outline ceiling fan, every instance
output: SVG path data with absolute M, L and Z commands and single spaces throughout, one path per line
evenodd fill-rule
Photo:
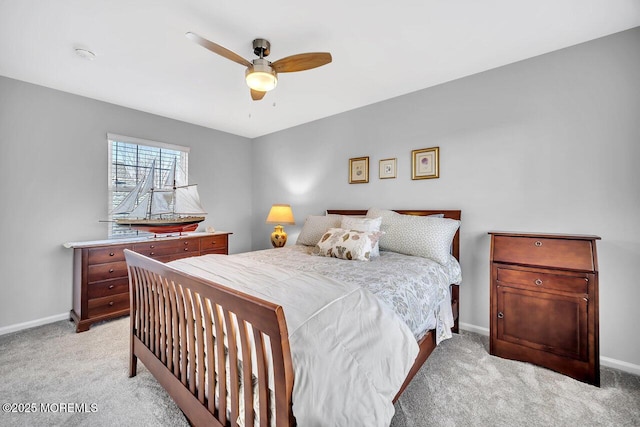
M 332 61 L 331 53 L 325 52 L 320 52 L 296 54 L 278 60 L 273 63 L 264 58 L 270 54 L 270 41 L 260 38 L 253 40 L 254 55 L 260 56 L 251 62 L 231 51 L 192 32 L 187 32 L 184 36 L 213 52 L 237 63 L 246 66 L 245 77 L 247 84 L 250 88 L 251 98 L 256 101 L 261 100 L 267 92 L 275 88 L 278 80 L 277 73 L 304 71 L 326 65 Z

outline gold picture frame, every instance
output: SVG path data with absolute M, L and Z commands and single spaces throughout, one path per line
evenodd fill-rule
M 433 147 L 431 148 L 412 150 L 412 180 L 426 179 L 439 178 L 439 147 Z
M 383 159 L 379 161 L 379 179 L 389 179 L 396 178 L 396 172 L 397 158 L 391 158 L 389 159 Z
M 369 183 L 369 157 L 349 158 L 349 184 Z

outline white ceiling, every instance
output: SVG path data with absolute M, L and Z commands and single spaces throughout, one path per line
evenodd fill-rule
M 328 0 L 311 2 L 287 0 L 59 0 L 0 0 L 0 75 L 252 138 L 411 92 L 600 37 L 640 25 L 640 0 L 396 0 L 392 1 Z M 252 60 L 251 41 L 258 36 L 272 41 L 270 61 L 297 53 L 327 51 L 333 55 L 332 64 L 304 72 L 280 74 L 278 86 L 261 101 L 252 101 L 244 80 L 244 67 L 206 50 L 183 36 L 190 30 Z M 98 55 L 92 62 L 75 55 L 76 47 L 88 48 Z

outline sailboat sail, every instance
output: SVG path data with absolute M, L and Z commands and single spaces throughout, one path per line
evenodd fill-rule
M 155 159 L 152 163 L 150 170 L 146 177 L 137 184 L 134 188 L 116 208 L 111 212 L 114 214 L 133 213 L 135 209 L 137 217 L 145 217 L 146 213 L 140 216 L 140 211 L 137 207 L 143 204 L 148 207 L 148 198 L 146 204 L 141 202 L 137 204 L 140 197 L 150 192 L 153 187 L 153 183 L 155 175 Z
M 171 204 L 174 198 L 172 192 L 166 191 L 154 191 L 152 198 L 152 204 L 151 215 L 155 215 L 170 214 L 174 213 Z
M 155 171 L 156 173 L 155 164 L 155 160 L 153 160 L 149 172 L 144 181 L 144 186 L 142 187 L 140 191 L 140 195 L 143 195 L 148 193 L 154 188 L 155 178 Z
M 144 185 L 144 181 L 140 181 L 132 191 L 130 191 L 120 204 L 113 209 L 112 214 L 118 214 L 131 213 L 135 208 L 139 197 L 140 191 L 143 185 Z
M 201 205 L 196 185 L 190 185 L 192 186 L 181 187 L 176 189 L 175 202 L 175 212 L 186 215 L 197 215 L 206 214 L 203 207 Z
M 178 167 L 176 159 L 174 159 L 171 166 L 168 171 L 164 181 L 164 187 L 170 188 L 173 187 L 181 187 L 186 185 L 186 182 L 183 181 L 183 177 L 186 175 L 181 167 L 180 170 L 184 173 L 178 174 L 176 173 Z
M 140 202 L 136 207 L 136 208 L 129 213 L 129 218 L 147 218 L 148 214 L 148 210 L 149 204 L 150 194 L 146 194 Z

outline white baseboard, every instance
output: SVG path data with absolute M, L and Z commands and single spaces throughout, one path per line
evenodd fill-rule
M 0 327 L 0 336 L 14 332 L 59 321 L 62 320 L 66 320 L 70 319 L 68 311 L 67 313 L 60 314 L 22 323 L 7 326 L 3 327 Z
M 481 327 L 467 323 L 459 322 L 459 328 L 463 330 L 476 333 L 481 335 L 488 336 L 490 335 L 490 330 L 487 328 Z
M 634 364 L 619 360 L 607 357 L 600 356 L 600 362 L 602 366 L 604 366 L 620 370 L 629 373 L 634 374 L 640 376 L 640 365 Z
M 640 365 L 634 364 L 627 362 L 603 356 L 600 356 L 600 365 L 620 370 L 629 373 L 640 376 Z M 475 333 L 486 336 L 490 336 L 490 329 L 470 324 L 459 322 L 459 328 L 463 330 Z

